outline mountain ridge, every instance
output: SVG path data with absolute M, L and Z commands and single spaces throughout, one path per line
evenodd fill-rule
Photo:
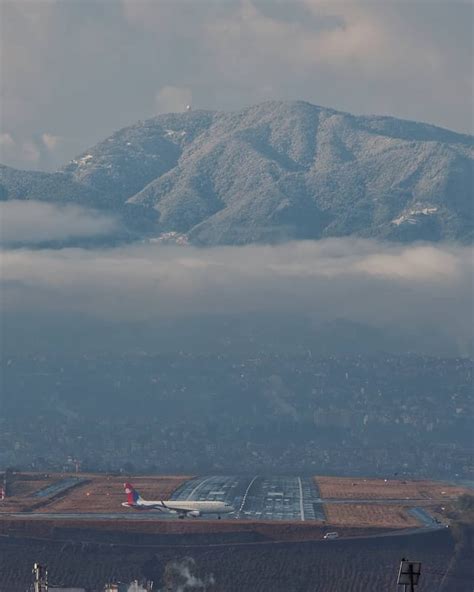
M 408 242 L 416 240 L 455 240 L 472 243 L 474 137 L 430 125 L 383 116 L 358 116 L 300 101 L 271 101 L 232 112 L 197 111 L 160 115 L 121 129 L 80 155 L 55 173 L 44 173 L 0 167 L 0 199 L 36 199 L 77 204 L 117 213 L 142 239 L 174 233 L 200 245 L 235 244 L 354 235 Z

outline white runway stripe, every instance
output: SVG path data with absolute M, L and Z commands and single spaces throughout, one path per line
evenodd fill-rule
M 192 500 L 194 495 L 198 490 L 202 488 L 204 484 L 216 478 L 213 476 L 212 476 L 205 479 L 199 483 L 198 484 L 189 494 L 187 497 L 187 500 Z
M 239 515 L 240 515 L 243 509 L 246 502 L 247 497 L 250 490 L 250 489 L 255 481 L 258 477 L 259 476 L 255 476 L 251 481 L 248 486 L 244 494 L 240 507 L 238 511 Z
M 303 498 L 303 492 L 301 479 L 302 478 L 298 477 L 299 490 L 300 498 L 300 508 L 301 520 L 304 521 L 305 521 L 304 505 Z

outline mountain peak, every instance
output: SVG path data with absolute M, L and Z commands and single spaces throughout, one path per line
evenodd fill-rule
M 174 233 L 198 244 L 241 244 L 249 242 L 350 235 L 384 238 L 403 241 L 452 239 L 470 241 L 472 224 L 473 138 L 429 125 L 382 116 L 356 116 L 303 101 L 278 101 L 272 100 L 232 112 L 193 111 L 160 115 L 122 129 L 74 159 L 58 173 L 46 174 L 0 169 L 0 180 L 4 199 L 59 199 L 78 202 L 118 213 L 143 236 L 159 236 L 166 233 Z M 49 194 L 39 195 L 50 184 Z

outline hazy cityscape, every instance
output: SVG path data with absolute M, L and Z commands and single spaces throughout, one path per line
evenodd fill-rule
M 62 359 L 58 356 L 9 357 L 2 372 L 4 390 L 0 464 L 38 470 L 75 470 L 76 465 L 88 471 L 162 472 L 262 471 L 275 472 L 296 470 L 310 473 L 429 476 L 439 478 L 472 479 L 474 465 L 471 429 L 473 416 L 472 361 L 465 358 L 440 358 L 411 355 L 337 356 L 315 359 L 309 352 L 305 355 L 260 354 L 250 358 L 234 355 L 132 355 L 116 357 L 93 355 Z

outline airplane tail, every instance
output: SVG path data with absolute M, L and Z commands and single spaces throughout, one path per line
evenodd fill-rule
M 137 504 L 138 501 L 142 499 L 139 493 L 134 489 L 133 485 L 128 482 L 124 484 L 125 493 L 127 494 L 127 503 L 132 506 Z

